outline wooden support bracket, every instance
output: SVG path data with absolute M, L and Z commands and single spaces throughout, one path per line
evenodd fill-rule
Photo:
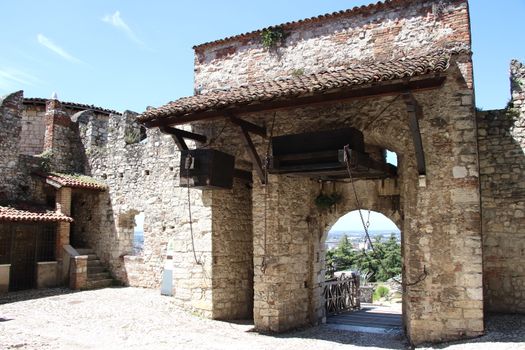
M 422 141 L 419 125 L 419 118 L 421 117 L 422 111 L 420 106 L 415 98 L 410 91 L 403 93 L 403 99 L 406 105 L 407 112 L 409 117 L 409 125 L 412 137 L 415 150 L 417 166 L 418 171 L 419 175 L 425 175 L 426 171 L 425 158 Z
M 163 126 L 159 128 L 163 133 L 171 135 L 180 150 L 188 150 L 187 144 L 184 139 L 190 139 L 201 143 L 205 143 L 207 139 L 206 136 L 179 129 L 168 126 Z
M 234 124 L 241 127 L 247 131 L 254 134 L 258 135 L 264 138 L 267 138 L 266 129 L 257 125 L 239 118 L 232 115 L 228 115 L 230 121 Z
M 265 183 L 265 177 L 261 159 L 258 154 L 256 149 L 250 136 L 247 129 L 243 126 L 240 126 L 241 136 L 244 144 L 248 151 L 248 153 L 252 161 L 254 167 L 260 179 L 263 184 Z

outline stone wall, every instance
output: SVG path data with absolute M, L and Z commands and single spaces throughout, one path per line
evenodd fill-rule
M 19 163 L 18 156 L 20 144 L 21 117 L 22 111 L 23 92 L 19 91 L 5 96 L 0 99 L 0 192 L 0 201 L 13 200 L 18 197 L 20 190 L 18 185 L 21 175 L 19 169 Z
M 514 60 L 511 64 L 511 93 L 512 99 L 507 109 L 501 110 L 478 112 L 478 129 L 483 226 L 485 302 L 488 311 L 509 312 L 525 312 L 525 268 L 524 263 L 525 241 L 525 81 L 525 66 Z
M 397 152 L 399 165 L 399 197 L 381 198 L 379 190 L 361 194 L 370 205 L 383 209 L 399 224 L 402 231 L 405 290 L 404 307 L 405 327 L 412 342 L 437 341 L 478 335 L 483 332 L 482 255 L 479 183 L 476 128 L 473 100 L 471 59 L 469 55 L 454 56 L 445 85 L 437 90 L 414 94 L 423 112 L 419 120 L 426 161 L 426 176 L 418 177 L 406 107 L 401 99 L 393 101 L 396 96 L 338 102 L 322 107 L 309 107 L 277 111 L 274 136 L 353 126 L 363 131 L 366 144 Z M 264 49 L 261 40 L 261 31 L 245 34 L 195 47 L 195 93 L 203 93 L 215 89 L 227 89 L 261 81 L 313 73 L 320 70 L 371 60 L 382 61 L 406 55 L 416 55 L 440 48 L 470 49 L 470 35 L 468 5 L 464 0 L 431 1 L 427 0 L 409 1 L 400 0 L 281 26 L 287 38 L 271 49 Z M 320 285 L 323 274 L 323 237 L 333 217 L 320 215 L 312 204 L 317 194 L 318 183 L 306 179 L 272 176 L 266 191 L 259 185 L 255 171 L 252 197 L 254 256 L 254 320 L 257 329 L 280 331 L 320 321 L 323 315 Z M 237 135 L 226 128 L 225 135 L 213 146 L 236 156 L 237 161 L 250 161 Z M 244 119 L 269 128 L 273 119 L 271 113 L 243 114 Z M 194 125 L 195 130 L 208 134 L 210 129 L 220 129 L 220 122 L 210 122 L 211 126 Z M 258 138 L 254 141 L 260 155 L 265 154 L 268 145 Z M 344 208 L 350 211 L 360 206 L 348 200 Z M 348 185 L 337 184 L 335 188 L 349 195 Z M 387 113 L 368 125 L 390 103 Z M 378 188 L 376 183 L 359 185 L 365 188 Z M 266 240 L 266 255 L 260 245 Z M 264 211 L 268 221 L 264 230 Z
M 213 263 L 212 267 L 213 309 L 213 318 L 220 319 L 246 319 L 252 317 L 254 300 L 253 291 L 253 243 L 252 220 L 252 192 L 249 184 L 236 179 L 232 190 L 217 190 L 212 192 L 212 253 Z
M 329 68 L 338 67 L 369 60 L 385 60 L 408 55 L 414 56 L 442 47 L 457 47 L 470 49 L 470 32 L 467 0 L 447 0 L 438 2 L 429 0 L 407 1 L 403 0 L 377 6 L 373 5 L 341 13 L 283 25 L 285 39 L 276 49 L 268 50 L 262 46 L 260 31 L 246 34 L 195 47 L 195 90 L 202 93 L 215 89 L 226 89 L 263 80 L 269 80 L 313 73 Z M 472 80 L 472 66 L 470 60 L 460 65 L 470 87 Z
M 107 123 L 97 117 L 78 120 L 87 157 L 86 172 L 108 184 L 108 191 L 104 192 L 94 202 L 86 197 L 79 198 L 77 210 L 89 214 L 90 220 L 81 219 L 75 223 L 75 229 L 86 245 L 94 249 L 101 260 L 108 264 L 114 277 L 129 285 L 153 288 L 159 288 L 168 244 L 171 240 L 174 248 L 174 297 L 179 305 L 212 317 L 212 222 L 211 193 L 191 189 L 190 194 L 194 221 L 193 225 L 196 255 L 200 264 L 195 264 L 189 226 L 187 189 L 179 187 L 180 154 L 170 135 L 163 135 L 157 130 L 148 130 L 146 139 L 140 140 L 140 127 L 135 121 L 136 113 L 126 112 L 122 115 L 111 115 Z M 134 221 L 134 216 L 141 212 L 145 213 L 144 232 L 144 249 L 141 256 L 131 258 Z
M 46 102 L 44 143 L 43 147 L 44 153 L 50 158 L 49 170 L 57 172 L 68 173 L 81 173 L 83 169 L 85 151 L 84 153 L 80 140 L 78 130 L 78 125 L 71 120 L 71 114 L 66 111 L 58 100 L 52 99 Z
M 347 127 L 362 129 L 389 104 L 388 111 L 363 132 L 369 149 L 389 149 L 397 152 L 399 164 L 399 196 L 385 195 L 381 182 L 369 181 L 358 181 L 358 190 L 362 201 L 361 208 L 379 210 L 393 219 L 403 232 L 404 279 L 408 284 L 417 282 L 425 270 L 429 276 L 412 286 L 406 286 L 404 305 L 407 332 L 413 342 L 434 341 L 479 335 L 483 332 L 482 266 L 476 130 L 472 93 L 458 68 L 453 68 L 444 86 L 438 90 L 418 93 L 414 96 L 424 110 L 420 122 L 427 167 L 427 176 L 420 180 L 416 169 L 414 151 L 407 120 L 406 107 L 400 98 L 392 103 L 394 96 L 335 103 L 331 106 L 299 108 L 276 112 L 274 136 Z M 350 184 L 336 184 L 334 188 L 348 198 L 334 214 L 320 213 L 313 203 L 319 192 L 319 184 L 314 181 L 284 176 L 271 176 L 268 190 L 266 239 L 267 243 L 266 258 L 263 252 L 265 192 L 254 172 L 254 188 L 252 192 L 254 245 L 254 317 L 257 329 L 280 331 L 322 321 L 323 311 L 321 289 L 324 273 L 324 237 L 329 227 L 341 215 L 359 207 L 352 199 Z M 236 155 L 238 162 L 249 160 L 234 129 L 227 127 L 213 146 Z M 273 113 L 260 113 L 242 116 L 247 120 L 260 125 L 272 125 Z M 268 143 L 257 137 L 253 138 L 260 155 L 265 155 Z M 210 122 L 215 130 L 223 128 L 220 122 Z M 264 257 L 267 263 L 265 271 L 261 269 Z M 205 130 L 199 125 L 196 130 Z
M 45 124 L 45 111 L 41 106 L 29 105 L 25 105 L 24 112 L 22 116 L 22 126 L 20 136 L 20 153 L 27 155 L 34 155 L 42 153 L 44 146 Z

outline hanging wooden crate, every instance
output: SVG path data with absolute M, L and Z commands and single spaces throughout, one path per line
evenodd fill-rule
M 347 144 L 352 152 L 350 157 L 352 169 L 357 178 L 379 178 L 395 175 L 395 170 L 388 165 L 373 160 L 365 153 L 364 138 L 362 132 L 354 128 L 339 129 L 326 131 L 281 136 L 272 138 L 272 156 L 269 168 L 269 173 L 302 176 L 325 179 L 338 179 L 348 177 L 347 167 L 342 156 L 343 149 Z
M 195 149 L 193 150 L 185 150 L 181 151 L 180 173 L 180 187 L 187 187 L 189 182 L 190 188 L 207 189 L 231 189 L 233 185 L 234 167 L 235 157 L 226 153 L 210 149 Z

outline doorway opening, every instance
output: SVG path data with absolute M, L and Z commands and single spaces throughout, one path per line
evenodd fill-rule
M 133 255 L 142 255 L 144 248 L 144 216 L 145 218 L 144 212 L 140 212 L 134 216 L 133 240 Z
M 394 222 L 381 213 L 365 209 L 351 211 L 339 218 L 329 231 L 325 244 L 326 251 L 325 298 L 327 316 L 327 323 L 339 329 L 373 333 L 382 333 L 403 332 L 402 313 L 403 292 L 401 283 L 402 265 L 401 240 L 401 232 Z

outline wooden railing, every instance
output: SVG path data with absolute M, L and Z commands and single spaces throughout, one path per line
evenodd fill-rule
M 360 304 L 359 296 L 360 292 L 360 286 L 359 275 L 355 274 L 347 275 L 343 274 L 338 278 L 324 282 L 324 291 L 326 314 L 328 315 L 340 313 L 346 311 L 360 309 Z

